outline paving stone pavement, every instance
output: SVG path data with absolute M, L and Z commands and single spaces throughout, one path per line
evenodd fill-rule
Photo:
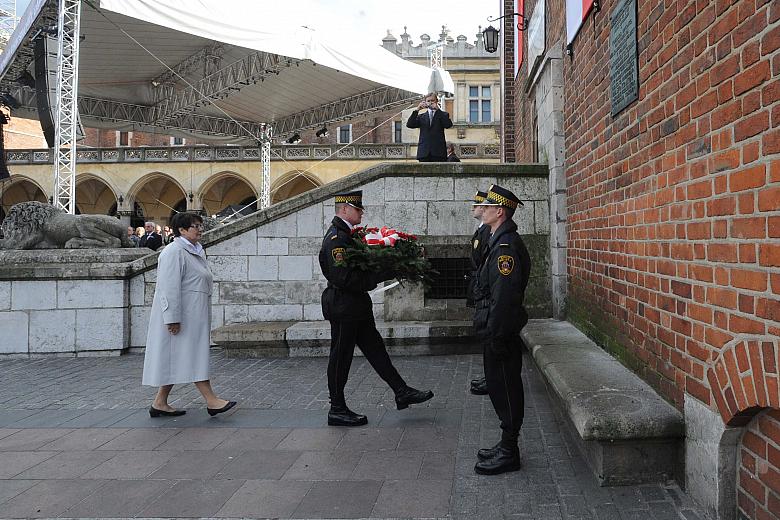
M 189 410 L 182 418 L 150 419 L 147 410 L 155 389 L 140 386 L 143 357 L 0 359 L 0 378 L 4 390 L 0 396 L 0 518 L 313 518 L 594 519 L 705 519 L 703 514 L 675 483 L 609 488 L 598 487 L 580 455 L 557 424 L 543 380 L 532 362 L 525 362 L 526 414 L 521 436 L 522 470 L 493 478 L 473 474 L 476 449 L 494 444 L 499 436 L 498 424 L 488 398 L 469 395 L 468 380 L 483 374 L 479 355 L 393 358 L 397 368 L 412 386 L 434 390 L 435 399 L 402 412 L 394 409 L 393 395 L 362 357 L 355 359 L 346 393 L 350 407 L 369 416 L 369 426 L 349 429 L 326 426 L 327 390 L 324 358 L 270 359 L 227 359 L 216 349 L 212 358 L 212 382 L 220 395 L 241 401 L 233 414 L 210 418 L 192 384 L 174 387 L 171 404 Z

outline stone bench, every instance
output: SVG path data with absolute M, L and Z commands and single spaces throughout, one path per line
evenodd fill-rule
M 623 485 L 679 480 L 683 472 L 684 423 L 682 414 L 658 395 L 649 385 L 598 346 L 569 322 L 551 320 L 533 320 L 524 329 L 522 336 L 536 364 L 544 375 L 549 389 L 558 407 L 557 412 L 569 426 L 569 433 L 581 450 L 601 486 Z
M 225 325 L 212 331 L 212 342 L 222 347 L 227 357 L 328 357 L 330 348 L 330 324 L 326 321 L 280 321 L 278 322 L 255 322 Z M 471 321 L 377 321 L 377 328 L 384 339 L 390 355 L 434 355 L 480 353 L 482 348 L 474 341 Z

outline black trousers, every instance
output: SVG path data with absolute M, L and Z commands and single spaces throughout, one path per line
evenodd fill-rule
M 483 357 L 486 381 L 490 399 L 499 419 L 502 432 L 501 444 L 507 447 L 516 447 L 524 416 L 524 395 L 522 377 L 522 355 L 521 340 L 519 337 L 509 341 L 488 341 L 485 346 Z
M 426 156 L 428 157 L 420 158 L 419 157 L 418 162 L 447 162 L 447 160 L 445 156 Z
M 388 354 L 383 340 L 376 328 L 374 318 L 368 320 L 350 321 L 330 321 L 331 327 L 331 348 L 327 372 L 330 401 L 333 406 L 346 406 L 344 390 L 348 377 L 353 357 L 355 344 L 359 347 L 367 360 L 377 373 L 390 387 L 396 393 L 407 385 L 393 365 Z

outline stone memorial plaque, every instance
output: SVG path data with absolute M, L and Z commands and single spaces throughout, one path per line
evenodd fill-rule
M 615 8 L 611 14 L 610 43 L 610 72 L 611 94 L 611 113 L 614 117 L 638 97 L 638 68 L 636 0 L 622 0 Z

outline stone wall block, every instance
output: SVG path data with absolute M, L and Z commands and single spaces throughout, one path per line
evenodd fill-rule
M 385 206 L 365 206 L 366 210 L 361 225 L 377 227 L 381 227 L 385 225 L 386 219 Z
M 150 315 L 151 307 L 149 306 L 130 307 L 130 347 L 145 347 L 147 337 Z
M 304 304 L 303 307 L 303 319 L 309 321 L 319 321 L 324 320 L 321 304 Z
M 287 255 L 289 250 L 289 243 L 288 241 L 297 239 L 262 237 L 257 238 L 258 243 L 257 248 L 257 254 L 262 255 Z
M 286 305 L 248 305 L 248 321 L 278 321 L 299 320 L 303 319 L 303 306 L 296 304 Z
M 257 235 L 255 230 L 251 230 L 212 246 L 209 246 L 206 251 L 208 256 L 215 255 L 226 255 L 230 256 L 241 255 L 254 255 L 258 253 Z
M 156 282 L 157 270 L 156 268 L 151 270 L 144 272 L 143 277 L 144 275 L 144 280 L 148 282 Z
M 249 264 L 249 269 L 248 276 L 249 280 L 278 280 L 279 276 L 279 256 L 254 256 L 248 258 Z
M 312 206 L 300 210 L 295 214 L 297 217 L 297 231 L 295 234 L 291 234 L 288 236 L 309 237 L 322 237 L 322 233 L 319 224 L 323 218 L 323 203 L 319 203 Z
M 248 279 L 247 256 L 222 256 L 216 255 L 214 256 L 208 256 L 208 262 L 215 281 L 242 281 Z
M 546 200 L 548 189 L 546 178 L 538 177 L 512 177 L 514 178 L 502 179 L 499 184 L 503 187 L 511 191 L 523 202 L 537 200 Z
M 144 280 L 142 276 L 135 276 L 129 280 L 129 296 L 130 300 L 129 303 L 131 306 L 142 305 L 144 304 L 144 299 L 145 285 Z
M 247 305 L 224 305 L 224 324 L 226 325 L 234 323 L 244 323 L 248 321 L 248 314 Z
M 534 211 L 534 234 L 548 234 L 550 229 L 549 207 L 547 201 L 533 201 Z
M 11 281 L 0 281 L 0 311 L 5 310 L 9 310 L 11 307 Z
M 495 177 L 487 178 L 477 178 L 468 177 L 464 178 L 454 178 L 454 200 L 472 201 L 477 190 L 486 192 L 491 185 L 496 183 Z
M 100 350 L 122 350 L 125 345 L 125 332 L 127 328 L 127 313 L 125 308 L 101 308 L 97 309 L 77 309 L 76 314 L 76 351 Z
M 312 257 L 307 255 L 308 256 L 290 256 L 284 257 L 279 266 L 279 280 L 312 280 Z
M 443 177 L 420 177 L 414 179 L 414 200 L 417 201 L 423 200 L 428 201 L 433 201 L 452 200 L 454 195 L 454 179 Z
M 294 213 L 265 224 L 257 228 L 257 237 L 288 237 L 297 235 L 297 222 L 296 217 L 297 213 Z
M 220 284 L 219 303 L 226 304 L 279 304 L 285 302 L 285 284 L 281 282 L 270 282 L 253 281 L 249 282 L 224 282 Z
M 295 281 L 289 281 L 284 283 L 285 298 L 283 303 L 292 304 L 320 304 L 322 294 L 328 283 L 324 281 L 307 281 L 303 282 Z
M 28 352 L 28 340 L 29 318 L 28 313 L 24 312 L 0 312 L 0 329 L 2 332 L 2 337 L 0 337 L 0 353 L 4 354 L 11 353 L 24 353 Z
M 402 202 L 387 202 L 385 208 L 385 225 L 414 234 L 422 235 L 427 234 L 427 203 L 423 201 L 419 201 L 411 202 L 407 200 Z
M 11 288 L 11 309 L 16 310 L 39 309 L 56 309 L 56 281 L 13 281 Z
M 535 220 L 534 203 L 530 202 L 526 202 L 524 206 L 518 206 L 513 218 L 518 227 L 517 231 L 520 235 L 533 234 L 535 233 Z
M 474 220 L 471 214 L 471 206 L 459 201 L 444 201 L 442 202 L 432 202 L 428 203 L 428 215 L 427 213 L 428 227 L 427 234 L 432 235 L 461 235 L 470 232 L 474 227 Z
M 395 177 L 387 179 L 382 178 L 372 182 L 360 188 L 363 192 L 363 205 L 382 205 L 385 201 L 385 195 L 386 183 L 392 183 L 396 181 Z
M 72 308 L 105 308 L 122 307 L 126 306 L 124 280 L 70 280 L 57 282 L 57 308 L 63 309 Z
M 305 255 L 317 255 L 322 243 L 322 236 L 324 236 L 324 232 L 320 237 L 310 237 L 290 238 L 288 250 L 283 254 L 287 255 L 287 254 L 296 256 Z
M 212 313 L 211 330 L 224 326 L 224 305 L 212 305 L 211 307 Z
M 394 178 L 388 179 L 385 185 L 385 201 L 409 201 L 414 200 L 414 179 L 407 177 L 398 177 Z
M 39 310 L 41 311 L 30 311 L 29 340 L 30 352 L 42 353 L 49 352 L 71 352 L 75 350 L 76 310 Z

